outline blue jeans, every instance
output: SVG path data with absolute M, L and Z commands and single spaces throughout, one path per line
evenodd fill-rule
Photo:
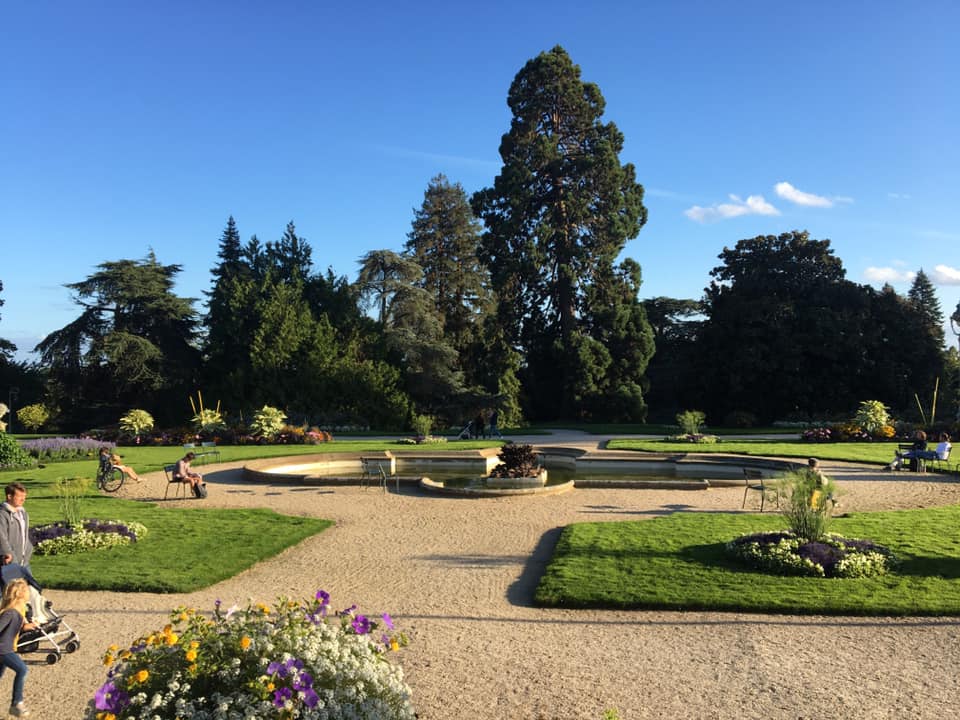
M 23 659 L 16 653 L 5 653 L 0 656 L 0 677 L 6 668 L 12 669 L 15 673 L 15 677 L 13 685 L 13 693 L 12 706 L 23 701 L 23 690 L 28 668 Z

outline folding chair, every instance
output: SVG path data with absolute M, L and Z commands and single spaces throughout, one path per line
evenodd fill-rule
M 176 468 L 176 464 L 169 465 L 165 465 L 164 470 L 167 482 L 165 490 L 164 500 L 166 500 L 168 496 L 169 488 L 171 484 L 177 484 L 177 488 L 175 492 L 175 498 L 182 493 L 183 497 L 186 498 L 186 486 L 190 485 L 189 480 L 175 478 L 173 474 Z
M 750 491 L 760 492 L 760 512 L 763 512 L 768 492 L 774 494 L 774 498 L 778 508 L 779 506 L 779 497 L 775 489 L 767 485 L 761 471 L 750 468 L 743 468 L 745 484 L 745 490 L 742 504 L 742 508 L 745 508 L 746 500 Z

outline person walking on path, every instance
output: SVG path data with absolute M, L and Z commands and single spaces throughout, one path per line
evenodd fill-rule
M 29 535 L 29 517 L 24 505 L 27 493 L 25 486 L 18 482 L 8 484 L 5 489 L 6 501 L 0 504 L 0 561 L 4 564 L 14 562 L 29 569 L 29 565 L 33 552 L 33 547 Z
M 495 435 L 502 440 L 503 438 L 498 426 L 499 416 L 499 411 L 496 407 L 491 413 L 489 420 L 489 435 L 491 438 Z
M 38 625 L 26 621 L 26 606 L 29 596 L 29 588 L 26 580 L 18 578 L 10 582 L 4 589 L 2 604 L 0 608 L 0 677 L 7 668 L 14 670 L 15 678 L 13 683 L 12 700 L 8 715 L 15 717 L 24 717 L 30 714 L 23 703 L 23 691 L 28 668 L 24 661 L 16 651 L 17 641 L 21 631 L 37 629 Z
M 474 437 L 477 439 L 486 438 L 485 426 L 484 422 L 483 411 L 477 413 L 477 415 L 474 421 Z

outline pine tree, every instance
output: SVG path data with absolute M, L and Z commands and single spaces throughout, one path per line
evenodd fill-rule
M 921 316 L 924 328 L 932 335 L 937 342 L 938 347 L 945 346 L 944 316 L 933 285 L 926 273 L 921 268 L 915 276 L 907 295 L 908 299 Z

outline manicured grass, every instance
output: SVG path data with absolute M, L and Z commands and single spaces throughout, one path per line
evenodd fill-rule
M 565 528 L 535 595 L 540 605 L 565 607 L 691 609 L 808 614 L 877 615 L 960 615 L 960 506 L 930 509 L 856 514 L 835 519 L 830 531 L 849 537 L 869 538 L 889 547 L 903 562 L 895 574 L 867 579 L 827 579 L 773 576 L 746 568 L 725 554 L 724 543 L 742 534 L 785 527 L 780 516 L 763 515 L 687 513 L 645 521 L 575 524 Z
M 161 509 L 151 504 L 137 503 L 110 498 L 90 498 L 84 506 L 86 516 L 142 522 L 148 529 L 148 534 L 137 543 L 122 547 L 64 556 L 35 556 L 31 564 L 32 570 L 45 586 L 63 589 L 172 593 L 197 590 L 229 578 L 261 561 L 271 557 L 330 526 L 332 521 L 281 515 L 267 509 L 226 510 L 222 509 Z
M 816 457 L 823 459 L 868 463 L 887 464 L 892 460 L 897 449 L 897 442 L 806 443 L 801 441 L 749 440 L 723 441 L 703 444 L 697 443 L 634 439 L 615 439 L 608 442 L 607 449 L 642 451 L 660 453 L 714 453 L 756 455 L 779 457 Z

